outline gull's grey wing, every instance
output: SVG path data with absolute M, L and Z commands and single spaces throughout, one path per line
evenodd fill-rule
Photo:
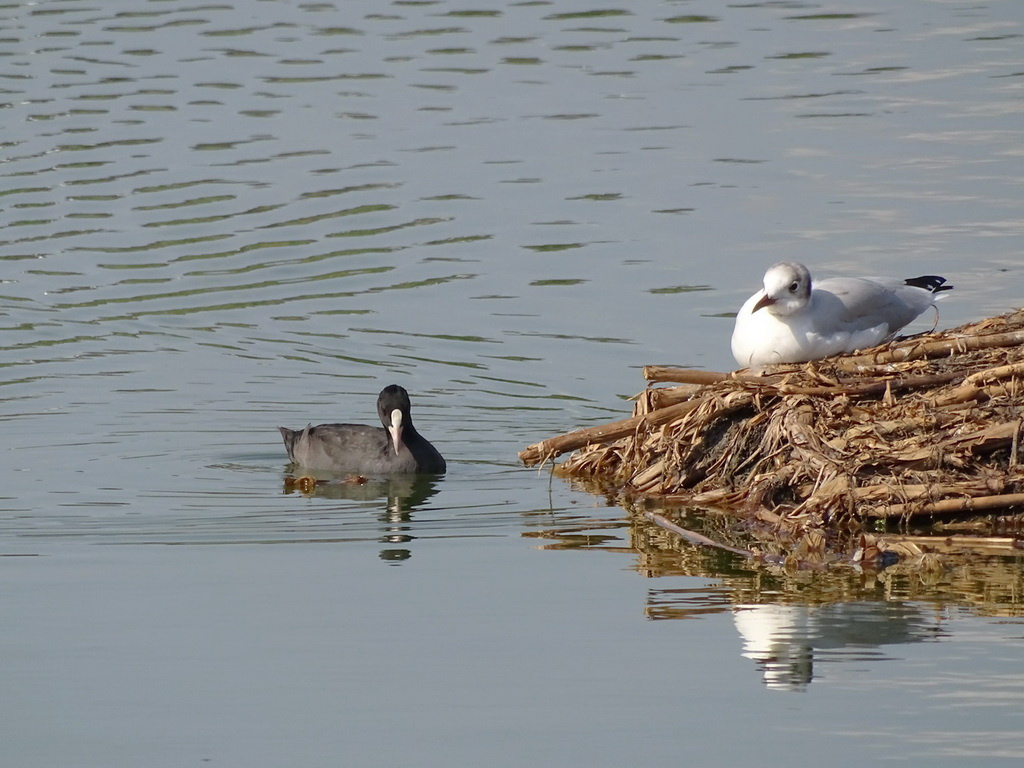
M 887 324 L 890 333 L 894 333 L 911 322 L 934 303 L 935 297 L 928 289 L 907 285 L 905 281 L 843 277 L 824 280 L 816 285 L 812 300 L 815 305 L 815 314 L 829 319 L 834 331 L 848 330 L 854 332 Z

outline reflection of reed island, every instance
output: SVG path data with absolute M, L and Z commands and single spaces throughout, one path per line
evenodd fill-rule
M 942 569 L 923 569 L 910 558 L 878 571 L 859 567 L 811 567 L 792 558 L 776 564 L 738 556 L 720 548 L 695 546 L 649 519 L 646 513 L 630 503 L 630 546 L 637 553 L 636 570 L 653 581 L 644 612 L 652 620 L 693 619 L 705 614 L 731 610 L 734 606 L 768 603 L 793 603 L 820 605 L 868 601 L 913 602 L 940 616 L 963 610 L 971 615 L 1017 617 L 1024 616 L 1024 573 L 1020 558 L 972 551 L 968 556 L 944 556 Z M 772 543 L 767 532 L 755 539 L 734 516 L 691 509 L 690 514 L 680 518 L 683 524 L 719 541 L 750 546 L 752 540 L 768 548 Z M 714 589 L 703 583 L 698 589 L 675 588 L 672 577 L 700 577 L 718 582 Z
M 638 510 L 633 510 L 630 542 L 639 555 L 636 569 L 653 580 L 646 596 L 645 615 L 655 621 L 690 620 L 730 614 L 742 644 L 741 654 L 754 662 L 768 688 L 801 691 L 834 663 L 887 660 L 888 655 L 879 648 L 942 639 L 944 622 L 963 614 L 1024 616 L 1024 578 L 1019 565 L 1003 557 L 975 558 L 941 571 L 923 572 L 902 564 L 873 574 L 851 568 L 812 570 L 752 564 L 720 549 L 692 546 L 651 521 Z M 728 540 L 727 527 L 735 522 L 724 516 L 711 516 L 712 525 L 700 528 L 704 533 Z M 683 522 L 696 528 L 700 523 L 694 515 Z M 702 577 L 698 584 L 677 577 Z
M 1024 314 L 1023 310 L 956 329 L 909 338 L 854 355 L 805 364 L 770 367 L 757 376 L 745 371 L 728 374 L 648 367 L 644 373 L 650 380 L 684 382 L 679 386 L 649 389 L 640 395 L 632 418 L 542 441 L 519 453 L 525 464 L 536 464 L 572 450 L 576 452 L 556 468 L 560 475 L 588 480 L 625 496 L 654 498 L 663 503 L 708 507 L 723 511 L 753 527 L 769 527 L 820 560 L 878 557 L 881 564 L 932 550 L 935 540 L 878 536 L 866 543 L 861 534 L 899 528 L 905 533 L 933 533 L 938 522 L 944 535 L 960 527 L 967 534 L 953 541 L 954 548 L 975 546 L 972 536 L 986 534 L 984 545 L 1014 554 L 1024 501 L 1021 433 L 1024 429 Z

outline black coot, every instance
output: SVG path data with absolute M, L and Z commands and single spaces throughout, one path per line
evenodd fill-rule
M 445 473 L 447 463 L 432 444 L 418 433 L 413 424 L 410 412 L 410 401 L 407 391 L 399 385 L 390 385 L 380 392 L 377 403 L 377 411 L 384 428 L 353 424 L 323 424 L 298 430 L 279 427 L 290 459 L 295 463 L 309 469 L 339 471 L 368 475 L 410 473 Z

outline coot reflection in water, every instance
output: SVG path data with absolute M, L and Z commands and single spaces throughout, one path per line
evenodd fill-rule
M 387 510 L 393 515 L 399 513 L 407 517 L 408 513 L 423 505 L 425 501 L 438 492 L 438 477 L 425 474 L 397 474 L 392 476 L 367 477 L 359 475 L 342 476 L 335 472 L 320 470 L 296 478 L 292 473 L 285 476 L 283 492 L 287 494 L 300 492 L 306 495 L 326 499 L 368 502 L 380 499 L 386 501 Z
M 375 505 L 377 531 L 375 535 L 380 543 L 386 545 L 379 553 L 380 560 L 396 563 L 405 561 L 413 555 L 407 546 L 417 537 L 411 533 L 412 513 L 439 491 L 439 477 L 426 474 L 399 474 L 385 477 L 341 476 L 328 471 L 314 471 L 297 479 L 294 475 L 285 475 L 283 492 L 287 494 L 300 492 L 305 496 L 313 496 L 323 499 L 359 502 L 382 502 Z

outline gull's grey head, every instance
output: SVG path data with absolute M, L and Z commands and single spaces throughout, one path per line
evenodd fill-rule
M 764 275 L 764 296 L 753 306 L 752 313 L 764 308 L 773 314 L 781 316 L 790 315 L 806 306 L 809 300 L 811 291 L 811 276 L 806 266 L 798 262 L 784 261 L 772 265 Z

